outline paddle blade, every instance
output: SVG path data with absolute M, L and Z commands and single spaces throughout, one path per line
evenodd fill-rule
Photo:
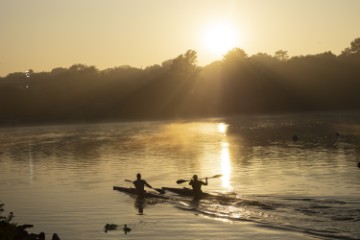
M 180 184 L 188 181 L 189 180 L 180 179 L 175 182 L 178 184 Z
M 218 174 L 211 177 L 212 178 L 218 178 L 224 176 L 222 174 Z
M 161 194 L 165 194 L 165 191 L 163 189 L 157 188 L 152 188 L 155 190 L 159 193 Z

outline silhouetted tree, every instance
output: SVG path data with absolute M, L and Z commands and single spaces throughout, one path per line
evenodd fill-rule
M 222 116 L 230 114 L 284 112 L 289 111 L 359 109 L 360 96 L 357 91 L 360 87 L 360 38 L 356 38 L 338 57 L 331 52 L 289 58 L 286 51 L 280 50 L 273 56 L 262 52 L 249 57 L 245 51 L 239 48 L 232 49 L 221 59 L 202 68 L 197 66 L 197 53 L 191 49 L 173 59 L 164 61 L 161 65 L 155 65 L 140 69 L 125 65 L 100 71 L 93 66 L 75 64 L 67 68 L 55 68 L 49 72 L 36 72 L 32 71 L 12 73 L 0 79 L 0 124 L 57 121 L 66 121 L 81 120 L 88 121 L 104 119 L 143 119 L 196 116 Z
M 288 52 L 283 50 L 278 50 L 277 52 L 276 50 L 274 57 L 279 60 L 281 61 L 285 61 L 289 59 Z
M 170 68 L 171 73 L 176 76 L 182 78 L 189 77 L 194 73 L 196 69 L 197 55 L 196 51 L 192 50 L 188 50 L 185 54 L 180 55 L 172 61 Z
M 235 64 L 243 62 L 248 56 L 244 50 L 239 48 L 234 48 L 226 53 L 223 58 L 223 62 L 226 63 Z
M 350 47 L 345 49 L 342 53 L 343 55 L 347 55 L 351 54 L 358 53 L 360 52 L 360 38 L 357 38 L 351 42 Z

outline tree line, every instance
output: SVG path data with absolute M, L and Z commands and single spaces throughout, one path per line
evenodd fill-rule
M 250 56 L 242 49 L 234 48 L 224 55 L 222 59 L 203 67 L 197 66 L 197 53 L 193 49 L 172 59 L 164 61 L 161 65 L 154 65 L 142 69 L 129 66 L 122 66 L 99 71 L 95 66 L 76 64 L 68 68 L 55 68 L 48 72 L 36 72 L 32 71 L 11 73 L 0 79 L 0 124 L 33 123 L 61 121 L 126 120 L 198 117 L 213 117 L 254 113 L 270 113 L 327 110 L 345 110 L 360 109 L 360 38 L 356 38 L 341 54 L 336 55 L 329 51 L 320 54 L 289 57 L 287 51 L 279 50 L 273 55 L 260 53 Z

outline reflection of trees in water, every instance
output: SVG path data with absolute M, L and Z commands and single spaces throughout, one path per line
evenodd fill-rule
M 27 161 L 29 154 L 29 144 L 31 144 L 32 157 L 35 161 L 57 162 L 65 165 L 69 160 L 73 165 L 74 162 L 85 163 L 92 163 L 96 164 L 97 160 L 100 156 L 99 150 L 101 146 L 108 143 L 108 141 L 99 139 L 95 136 L 91 136 L 79 133 L 73 134 L 68 134 L 66 127 L 62 127 L 62 129 L 54 131 L 54 127 L 43 127 L 48 130 L 48 132 L 34 128 L 30 134 L 25 133 L 30 141 L 26 142 L 21 140 L 25 138 L 21 135 L 12 135 L 11 140 L 6 144 L 5 148 L 9 153 L 11 159 L 17 161 Z M 61 132 L 61 130 L 65 130 L 65 132 Z M 83 165 L 86 169 L 86 164 Z
M 273 164 L 278 161 L 294 161 L 302 164 L 309 161 L 309 157 L 314 160 L 319 159 L 328 159 L 329 162 L 335 162 L 344 157 L 346 161 L 354 161 L 360 139 L 357 122 L 359 118 L 358 113 L 322 113 L 281 115 L 234 118 L 228 120 L 229 127 L 228 132 L 228 138 L 230 146 L 234 143 L 235 148 L 230 148 L 233 161 L 240 162 L 244 166 L 249 166 L 255 164 L 263 163 L 266 169 L 269 164 Z M 299 137 L 299 141 L 293 141 L 292 137 L 296 133 Z
M 278 145 L 289 146 L 293 144 L 300 148 L 315 148 L 319 147 L 332 148 L 336 147 L 336 143 L 345 142 L 351 145 L 356 143 L 360 135 L 360 131 L 355 132 L 353 128 L 357 128 L 354 119 L 359 119 L 360 115 L 350 112 L 346 113 L 338 113 L 334 112 L 325 114 L 318 113 L 304 114 L 275 115 L 259 116 L 252 116 L 241 118 L 234 118 L 230 120 L 228 135 L 233 138 L 238 139 L 235 141 L 241 141 L 246 146 L 269 146 Z M 299 138 L 299 142 L 294 142 L 292 138 L 295 133 Z M 339 118 L 339 114 L 341 114 L 342 118 Z
M 139 163 L 145 159 L 152 159 L 154 166 L 160 166 L 170 161 L 184 171 L 192 172 L 192 169 L 203 169 L 206 164 L 207 169 L 216 168 L 220 171 L 219 161 L 224 157 L 224 140 L 227 145 L 226 154 L 230 165 L 232 161 L 251 164 L 251 159 L 257 158 L 262 159 L 288 158 L 290 153 L 295 157 L 307 151 L 331 151 L 353 156 L 360 141 L 359 128 L 357 124 L 358 115 L 353 113 L 319 114 L 304 114 L 236 117 L 195 122 L 163 122 L 159 121 L 105 124 L 71 125 L 28 128 L 13 132 L 2 131 L 1 136 L 1 155 L 10 159 L 15 163 L 29 160 L 29 140 L 31 144 L 32 154 L 34 165 L 40 161 L 62 165 L 75 165 L 79 168 L 85 169 L 93 165 L 101 164 L 106 159 L 119 161 L 123 160 L 139 161 Z M 219 122 L 223 122 L 228 125 L 226 136 L 218 132 Z M 299 135 L 299 140 L 295 142 L 291 141 L 294 134 Z

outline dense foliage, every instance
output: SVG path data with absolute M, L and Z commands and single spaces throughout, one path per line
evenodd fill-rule
M 286 51 L 280 50 L 272 56 L 264 53 L 248 56 L 244 50 L 236 48 L 228 52 L 221 60 L 204 67 L 196 67 L 197 53 L 191 50 L 175 58 L 156 65 L 141 69 L 125 66 L 99 71 L 95 67 L 77 64 L 67 68 L 56 68 L 49 72 L 34 72 L 30 70 L 25 73 L 12 73 L 0 79 L 0 124 L 26 123 L 31 122 L 99 120 L 138 119 L 152 119 L 180 117 L 198 117 L 221 116 L 246 113 L 267 113 L 293 111 L 358 109 L 360 100 L 360 38 L 356 38 L 338 57 L 330 52 L 315 55 L 299 56 L 289 58 Z
M 0 239 L 3 240 L 45 240 L 45 236 L 43 232 L 39 234 L 29 233 L 25 229 L 30 228 L 34 226 L 30 224 L 19 225 L 15 223 L 11 222 L 14 217 L 14 216 L 12 212 L 10 212 L 7 217 L 3 216 L 4 208 L 4 204 L 0 202 Z

